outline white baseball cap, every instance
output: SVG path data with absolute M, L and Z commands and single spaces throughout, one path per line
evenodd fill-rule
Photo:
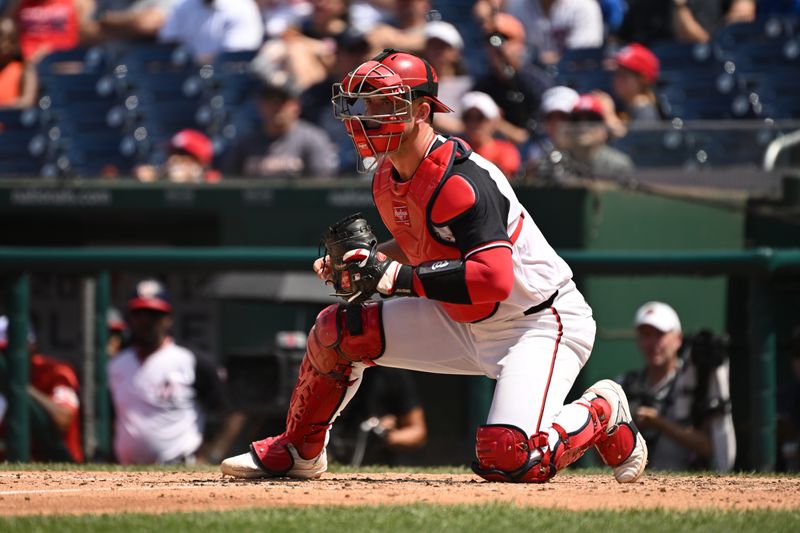
M 483 92 L 476 91 L 472 91 L 464 94 L 462 98 L 462 114 L 466 113 L 469 109 L 476 109 L 482 113 L 487 119 L 495 119 L 500 117 L 500 109 L 491 96 Z
M 637 310 L 634 323 L 636 327 L 643 325 L 649 325 L 663 332 L 677 331 L 679 334 L 682 330 L 680 321 L 676 312 L 672 307 L 665 303 L 656 301 L 646 303 Z
M 579 93 L 573 89 L 565 86 L 556 86 L 546 90 L 542 95 L 542 102 L 540 108 L 542 116 L 554 112 L 560 112 L 568 114 L 572 112 L 580 98 Z
M 463 39 L 456 27 L 448 22 L 440 21 L 434 21 L 427 23 L 424 29 L 424 35 L 426 40 L 434 38 L 438 39 L 458 50 L 462 50 L 464 46 Z

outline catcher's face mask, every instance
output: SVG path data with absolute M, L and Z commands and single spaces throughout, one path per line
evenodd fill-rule
M 431 66 L 424 60 L 416 56 L 387 49 L 372 60 L 365 62 L 346 76 L 341 83 L 334 84 L 332 101 L 336 118 L 343 121 L 348 134 L 352 138 L 360 160 L 359 172 L 373 170 L 381 158 L 399 148 L 408 123 L 412 122 L 412 101 L 417 98 L 424 98 L 431 104 L 433 111 L 446 112 L 452 111 L 437 99 L 438 80 Z

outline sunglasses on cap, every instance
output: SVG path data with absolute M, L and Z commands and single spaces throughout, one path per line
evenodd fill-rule
M 497 48 L 501 47 L 503 44 L 509 40 L 508 36 L 502 33 L 498 32 L 492 32 L 487 37 L 487 41 L 490 46 Z

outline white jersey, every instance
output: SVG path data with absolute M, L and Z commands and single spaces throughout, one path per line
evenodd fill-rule
M 133 346 L 123 350 L 108 364 L 108 377 L 116 416 L 115 425 L 114 446 L 118 461 L 123 464 L 145 464 L 181 462 L 191 458 L 201 444 L 204 420 L 197 398 L 198 359 L 192 352 L 167 339 L 158 350 L 142 361 Z
M 549 299 L 555 292 L 564 287 L 571 281 L 573 273 L 568 265 L 555 251 L 547 241 L 530 214 L 518 200 L 507 178 L 497 167 L 478 154 L 474 152 L 470 155 L 470 160 L 486 171 L 496 185 L 499 192 L 508 202 L 508 236 L 514 235 L 518 224 L 523 224 L 518 236 L 512 245 L 515 282 L 511 295 L 501 303 L 499 309 L 492 318 L 502 318 L 522 312 Z
M 158 35 L 160 41 L 181 43 L 188 48 L 195 57 L 203 58 L 225 52 L 257 50 L 263 42 L 264 26 L 256 3 L 252 0 L 216 0 L 211 6 L 201 0 L 180 0 L 168 16 Z

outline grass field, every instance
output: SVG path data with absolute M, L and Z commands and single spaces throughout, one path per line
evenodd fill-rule
M 410 532 L 417 533 L 474 531 L 478 532 L 547 531 L 558 533 L 565 531 L 635 532 L 640 533 L 671 532 L 730 532 L 749 531 L 763 533 L 800 531 L 800 508 L 784 510 L 755 509 L 747 510 L 707 508 L 682 511 L 665 509 L 592 510 L 572 511 L 510 503 L 495 503 L 463 505 L 439 505 L 434 501 L 394 506 L 389 499 L 384 505 L 314 506 L 310 501 L 301 506 L 278 506 L 203 512 L 169 512 L 158 514 L 115 512 L 112 508 L 107 512 L 80 515 L 16 516 L 0 517 L 0 532 L 35 531 L 63 533 L 104 531 L 173 533 L 207 531 L 231 532 L 256 531 L 285 532 Z M 216 467 L 145 467 L 133 468 L 105 465 L 34 465 L 2 464 L 0 472 L 32 472 L 45 471 L 52 475 L 75 472 L 96 472 L 100 475 L 111 472 L 182 473 L 211 477 L 217 474 Z M 735 488 L 739 479 L 745 485 L 763 477 L 777 498 L 781 498 L 781 486 L 788 478 L 787 489 L 796 490 L 798 476 L 782 477 L 742 474 L 725 479 Z M 466 474 L 466 469 L 444 467 L 440 468 L 408 469 L 371 468 L 357 470 L 362 473 L 411 472 L 426 474 Z M 608 498 L 626 497 L 625 489 L 619 490 L 616 485 L 609 485 Z M 333 466 L 331 474 L 355 472 L 352 468 Z M 562 475 L 582 477 L 592 470 L 576 470 Z M 713 478 L 713 474 L 675 474 L 676 478 L 695 475 Z M 547 490 L 558 493 L 562 488 L 556 484 Z M 222 490 L 212 484 L 201 490 Z M 7 496 L 2 496 L 5 483 L 0 488 L 0 500 Z M 502 488 L 502 484 L 492 484 L 492 488 Z M 530 486 L 532 497 L 537 486 Z M 253 488 L 258 489 L 265 485 L 254 484 Z

